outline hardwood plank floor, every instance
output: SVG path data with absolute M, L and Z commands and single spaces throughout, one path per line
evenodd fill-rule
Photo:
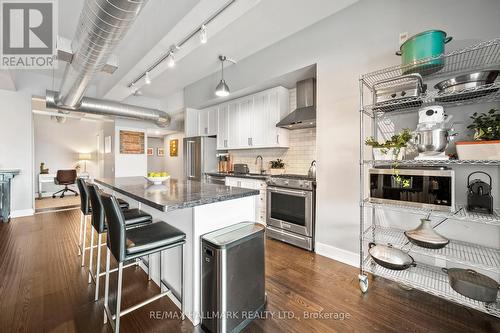
M 464 308 L 418 291 L 404 291 L 395 284 L 380 278 L 370 278 L 370 291 L 364 295 L 358 290 L 357 269 L 315 254 L 304 251 L 276 241 L 267 240 L 266 277 L 268 300 L 266 318 L 256 319 L 244 332 L 500 332 L 500 320 L 482 313 Z M 0 224 L 0 332 L 111 332 L 109 325 L 103 325 L 102 300 L 93 303 L 94 284 L 87 284 L 87 273 L 79 264 L 80 258 L 77 253 L 79 210 L 42 213 L 31 217 L 14 219 L 8 224 Z M 188 321 L 182 322 L 177 319 L 150 319 L 150 311 L 176 311 L 175 307 L 168 298 L 163 298 L 127 315 L 122 318 L 122 332 L 202 332 L 201 328 L 192 326 Z M 147 275 L 139 268 L 127 268 L 124 275 L 123 307 L 125 307 L 159 292 L 155 284 L 147 282 Z M 308 318 L 303 313 L 345 315 L 344 319 Z

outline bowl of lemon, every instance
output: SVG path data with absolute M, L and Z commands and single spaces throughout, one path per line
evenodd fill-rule
M 165 181 L 169 179 L 170 179 L 170 175 L 166 172 L 148 172 L 146 179 L 151 182 L 155 185 L 160 185 Z

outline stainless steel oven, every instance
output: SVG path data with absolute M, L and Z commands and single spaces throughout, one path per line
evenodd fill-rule
M 283 175 L 285 176 L 272 177 L 268 180 L 267 195 L 267 216 L 268 236 L 272 238 L 278 239 L 309 250 L 313 250 L 314 246 L 315 198 L 315 182 L 303 176 L 299 176 Z

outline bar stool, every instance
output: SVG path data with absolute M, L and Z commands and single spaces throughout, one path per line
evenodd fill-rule
M 144 226 L 131 229 L 126 229 L 125 221 L 116 198 L 107 194 L 102 194 L 101 196 L 108 225 L 108 235 L 106 269 L 104 311 L 104 324 L 109 318 L 113 330 L 118 333 L 120 328 L 120 317 L 154 301 L 172 292 L 180 302 L 181 308 L 182 318 L 184 318 L 184 286 L 183 282 L 184 274 L 184 247 L 186 236 L 183 232 L 166 223 L 161 221 Z M 155 253 L 160 253 L 160 293 L 142 302 L 121 311 L 121 302 L 123 271 L 123 263 L 143 256 L 148 256 Z M 181 292 L 179 297 L 163 282 L 161 265 L 162 261 L 162 251 L 169 249 L 174 248 L 180 246 L 182 247 L 181 258 Z M 108 306 L 109 292 L 110 252 L 118 262 L 118 279 L 116 305 L 116 315 L 112 314 Z M 164 286 L 167 291 L 162 291 Z
M 98 234 L 97 241 L 97 258 L 95 274 L 94 276 L 93 271 L 92 263 L 93 257 L 93 239 L 94 233 L 92 230 L 91 241 L 88 283 L 95 282 L 95 296 L 94 300 L 98 301 L 99 291 L 100 277 L 105 275 L 105 272 L 101 272 L 101 248 L 102 242 L 101 237 L 103 233 L 107 232 L 107 226 L 105 222 L 105 215 L 103 205 L 101 200 L 100 191 L 96 185 L 92 184 L 87 184 L 88 191 L 92 210 L 92 214 L 91 225 Z M 152 223 L 152 216 L 149 214 L 138 209 L 121 209 L 125 218 L 126 228 L 130 228 L 144 225 Z M 134 262 L 123 267 L 135 266 L 138 264 Z M 116 271 L 118 269 L 115 269 L 110 272 Z
M 77 178 L 77 184 L 80 194 L 81 208 L 81 213 L 79 237 L 79 246 L 78 244 L 79 255 L 83 255 L 82 256 L 81 266 L 84 267 L 85 257 L 85 251 L 90 249 L 90 247 L 86 247 L 86 232 L 87 218 L 92 212 L 90 203 L 89 199 L 89 195 L 85 180 L 81 178 Z M 121 209 L 129 209 L 129 204 L 125 201 L 120 199 L 119 202 Z

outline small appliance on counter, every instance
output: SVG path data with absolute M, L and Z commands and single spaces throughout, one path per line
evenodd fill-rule
M 442 211 L 451 211 L 455 204 L 455 186 L 454 171 L 443 167 L 428 167 L 416 169 L 399 167 L 397 180 L 394 169 L 388 168 L 374 168 L 369 170 L 370 190 L 369 202 L 383 204 L 392 204 L 409 206 L 426 209 L 430 209 Z
M 248 174 L 249 172 L 249 168 L 247 164 L 234 164 L 233 169 L 235 174 Z
M 419 116 L 419 122 L 415 131 L 414 143 L 416 144 L 419 154 L 415 159 L 418 160 L 448 160 L 449 158 L 445 153 L 445 151 L 450 139 L 449 133 L 450 129 L 446 127 L 447 125 L 445 119 L 447 117 L 442 106 L 435 105 L 433 106 L 421 108 L 418 112 Z
M 415 101 L 415 98 L 425 93 L 427 87 L 424 83 L 420 74 L 416 73 L 380 81 L 373 85 L 373 97 L 374 111 L 381 111 L 385 112 L 408 107 L 417 107 L 421 105 L 423 101 Z
M 481 171 L 477 171 L 472 173 L 468 176 L 467 183 L 468 192 L 467 195 L 467 210 L 473 212 L 493 214 L 493 198 L 491 194 L 492 186 L 492 179 L 490 175 Z M 482 174 L 486 175 L 489 179 L 489 184 L 479 179 L 474 179 L 471 183 L 470 179 L 473 174 Z

